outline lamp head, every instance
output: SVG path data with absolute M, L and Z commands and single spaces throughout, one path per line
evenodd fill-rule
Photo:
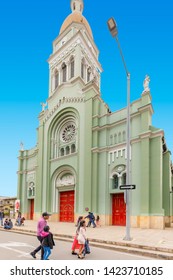
M 118 33 L 117 25 L 115 20 L 112 16 L 107 22 L 108 27 L 110 32 L 113 37 L 117 37 L 116 36 Z

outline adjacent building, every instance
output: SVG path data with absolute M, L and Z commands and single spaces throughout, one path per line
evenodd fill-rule
M 8 197 L 0 196 L 0 212 L 3 212 L 5 217 L 7 217 L 14 218 L 15 217 L 16 209 L 15 210 L 16 197 Z
M 124 191 L 120 190 L 119 186 L 126 183 L 126 124 L 127 112 L 126 108 L 111 113 L 109 108 L 102 98 L 100 91 L 100 83 L 102 68 L 98 60 L 99 52 L 94 40 L 91 28 L 83 13 L 84 4 L 82 0 L 71 0 L 71 13 L 62 24 L 59 35 L 53 42 L 53 51 L 48 60 L 49 66 L 49 92 L 47 102 L 42 105 L 42 110 L 39 115 L 39 123 L 37 131 L 37 143 L 35 147 L 29 150 L 24 150 L 22 144 L 19 152 L 18 183 L 18 192 L 17 197 L 20 202 L 20 210 L 25 217 L 31 219 L 38 219 L 43 211 L 52 212 L 51 220 L 65 222 L 74 222 L 79 215 L 86 215 L 88 210 L 99 216 L 103 225 L 126 225 L 126 206 L 124 200 Z M 144 82 L 144 89 L 139 98 L 131 104 L 130 112 L 131 118 L 131 182 L 136 185 L 136 189 L 130 192 L 131 210 L 131 226 L 145 228 L 163 228 L 171 225 L 173 212 L 172 205 L 172 167 L 169 150 L 166 145 L 163 130 L 152 126 L 152 120 L 153 110 L 149 85 L 146 78 Z

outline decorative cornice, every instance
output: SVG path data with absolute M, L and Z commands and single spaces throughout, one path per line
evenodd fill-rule
M 73 52 L 74 52 L 76 46 L 80 44 L 80 42 L 78 38 L 74 43 L 73 43 L 65 50 L 63 51 L 65 52 L 60 53 L 58 57 L 54 58 L 54 60 L 49 64 L 52 69 L 59 63 L 64 62 L 64 60 L 65 60 L 67 56 Z M 55 56 L 55 54 L 52 55 Z
M 90 150 L 93 152 L 108 152 L 110 153 L 114 151 L 114 150 L 118 150 L 123 149 L 127 146 L 126 145 L 125 143 L 117 143 L 119 144 L 115 144 L 111 146 L 101 147 L 95 147 Z
M 74 152 L 76 153 L 73 153 L 66 155 L 54 158 L 49 159 L 49 162 L 54 162 L 63 160 L 71 157 L 75 157 L 78 153 L 79 152 Z M 71 146 L 71 143 L 70 144 Z
M 152 106 L 152 104 L 150 103 L 145 105 L 144 105 L 138 108 L 138 110 L 140 113 L 144 111 L 150 111 L 151 114 L 155 113 L 154 112 Z
M 26 154 L 28 155 L 23 155 L 18 157 L 19 160 L 26 160 L 36 157 L 38 153 L 38 148 L 36 153 L 35 151 L 32 155 L 30 155 Z M 29 150 L 24 150 L 24 152 L 27 151 Z
M 141 142 L 143 138 L 144 139 L 146 138 L 151 139 L 157 137 L 163 137 L 164 133 L 164 131 L 162 130 L 161 130 L 154 132 L 150 131 L 146 131 L 146 132 L 140 134 L 138 137 L 132 138 L 131 138 L 130 142 L 132 147 L 133 144 Z M 110 146 L 102 147 L 95 147 L 90 150 L 94 153 L 99 153 L 104 152 L 111 153 L 122 150 L 126 149 L 126 143 L 123 143 L 114 145 Z
M 100 147 L 102 148 L 98 147 L 95 147 L 90 150 L 94 153 L 108 152 L 109 152 L 109 148 L 107 147 Z
M 59 186 L 55 187 L 57 188 L 59 192 L 65 191 L 74 190 L 75 188 L 74 184 L 73 186 L 71 185 L 69 186 Z
M 160 137 L 158 136 L 163 137 L 164 135 L 164 131 L 163 130 L 159 130 L 157 131 L 153 131 L 151 135 L 151 138 Z
M 52 54 L 48 61 L 49 63 L 49 67 L 50 69 L 54 69 L 55 68 L 57 64 L 64 62 L 65 59 L 73 52 L 74 52 L 76 47 L 79 46 L 82 50 L 83 53 L 86 57 L 92 66 L 93 68 L 97 68 L 101 73 L 102 69 L 101 66 L 99 62 L 93 53 L 90 53 L 84 45 L 85 45 L 89 48 L 85 39 L 86 38 L 81 37 L 82 34 L 80 30 L 73 39 L 75 38 L 75 41 L 70 44 L 70 45 L 66 47 L 63 52 L 60 52 L 60 50 Z M 59 56 L 58 54 L 59 51 Z M 79 36 L 80 34 L 80 38 Z
M 149 138 L 151 137 L 152 133 L 151 131 L 147 131 L 145 132 L 144 132 L 140 134 L 139 135 L 140 139 Z
M 22 171 L 21 170 L 17 171 L 17 173 L 18 175 L 27 174 L 32 171 L 32 172 L 36 172 L 36 168 L 39 167 L 37 165 L 35 166 L 31 169 Z
M 84 97 L 64 97 L 61 99 L 59 99 L 58 103 L 55 105 L 51 111 L 47 110 L 45 112 L 45 117 L 43 121 L 43 123 L 46 123 L 51 117 L 60 107 L 62 104 L 67 103 L 80 103 L 84 102 Z
M 124 123 L 126 123 L 126 119 L 118 121 L 117 121 L 111 124 L 105 124 L 101 126 L 98 125 L 93 127 L 92 130 L 93 131 L 101 131 L 101 130 L 113 128 Z M 100 117 L 109 117 L 109 113 L 106 114 Z
M 140 139 L 148 138 L 163 137 L 164 135 L 164 131 L 162 130 L 152 131 L 148 130 L 150 131 L 147 131 L 143 133 L 139 134 Z
M 127 118 L 125 117 L 120 120 L 116 121 L 114 121 L 114 122 L 110 124 L 109 122 L 109 124 L 107 123 L 101 126 L 98 125 L 93 127 L 92 130 L 95 131 L 99 131 L 103 129 L 107 129 L 112 128 L 116 126 L 120 125 L 127 122 Z M 146 105 L 142 107 L 138 108 L 138 111 L 131 113 L 130 118 L 132 122 L 132 120 L 133 118 L 139 115 L 141 115 L 141 112 L 147 111 L 149 108 L 150 113 L 153 113 L 153 110 L 151 104 L 147 105 Z M 93 119 L 97 118 L 100 119 L 104 117 L 109 117 L 110 113 L 109 112 L 105 114 L 100 116 L 100 115 L 97 114 L 97 115 L 92 116 Z M 113 114 L 117 114 L 117 111 L 113 112 L 111 113 Z

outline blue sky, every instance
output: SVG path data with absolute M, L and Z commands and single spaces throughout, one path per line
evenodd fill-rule
M 48 96 L 48 65 L 47 60 L 52 51 L 52 41 L 58 36 L 61 25 L 67 16 L 71 13 L 70 0 L 32 0 L 28 1 L 18 0 L 0 1 L 0 53 L 1 57 L 0 70 L 0 112 L 1 116 L 0 129 L 1 133 L 0 146 L 1 167 L 0 172 L 0 196 L 15 196 L 17 192 L 17 176 L 18 162 L 17 158 L 21 140 L 24 144 L 24 149 L 30 149 L 36 145 L 36 129 L 38 125 L 38 116 L 41 110 L 40 102 L 45 102 Z M 109 33 L 106 22 L 112 15 L 116 20 L 119 32 L 119 39 L 128 69 L 131 74 L 131 101 L 140 98 L 143 88 L 143 81 L 146 74 L 150 76 L 150 86 L 154 111 L 153 120 L 153 125 L 164 130 L 168 148 L 173 152 L 173 104 L 172 68 L 173 64 L 173 4 L 172 0 L 159 1 L 151 0 L 140 1 L 136 0 L 127 1 L 121 0 L 109 0 L 105 1 L 95 0 L 84 0 L 84 15 L 87 19 L 92 29 L 95 42 L 100 52 L 99 59 L 104 71 L 101 77 L 101 93 L 104 100 L 113 111 L 126 106 L 126 76 L 116 42 Z

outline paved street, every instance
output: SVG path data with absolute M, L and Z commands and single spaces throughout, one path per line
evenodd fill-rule
M 36 247 L 38 246 L 39 242 L 35 236 L 30 236 L 7 231 L 0 231 L 0 252 L 1 250 L 0 259 L 3 260 L 33 260 L 29 253 Z M 86 255 L 86 260 L 141 260 L 152 259 L 148 257 L 147 258 L 130 254 L 99 248 L 91 247 L 91 254 Z M 56 240 L 56 245 L 52 251 L 50 259 L 55 260 L 78 260 L 77 256 L 71 255 L 71 243 L 62 241 Z M 36 259 L 40 259 L 40 255 L 38 254 Z
M 94 249 L 93 248 L 92 254 L 95 250 L 95 247 L 104 249 L 109 250 L 114 249 L 115 255 L 117 251 L 123 253 L 141 255 L 142 257 L 162 259 L 173 260 L 173 228 L 165 228 L 164 230 L 156 229 L 149 229 L 131 228 L 131 232 L 132 240 L 128 241 L 124 240 L 125 231 L 125 227 L 107 226 L 102 226 L 95 228 L 87 228 L 87 237 L 89 238 L 90 242 Z M 66 244 L 67 248 L 63 253 L 62 249 L 60 259 L 70 258 L 69 256 L 64 257 L 63 254 L 68 253 L 70 248 L 68 244 L 72 243 L 76 229 L 75 225 L 74 223 L 70 223 L 54 222 L 50 220 L 48 223 L 52 232 L 53 232 L 55 239 L 65 241 L 69 241 L 71 242 Z M 37 221 L 31 220 L 26 220 L 24 226 L 20 227 L 14 225 L 14 228 L 8 233 L 21 233 L 21 235 L 36 235 Z M 0 231 L 4 232 L 3 227 L 0 227 Z M 23 240 L 23 237 L 21 237 L 24 243 L 26 239 Z M 55 254 L 59 256 L 58 252 Z M 94 254 L 89 257 L 92 258 Z M 100 255 L 96 257 L 99 259 Z M 117 256 L 120 256 L 119 252 Z M 116 258 L 115 256 L 110 258 Z M 13 220 L 13 221 L 15 225 L 15 221 Z M 110 257 L 110 251 L 109 254 Z

